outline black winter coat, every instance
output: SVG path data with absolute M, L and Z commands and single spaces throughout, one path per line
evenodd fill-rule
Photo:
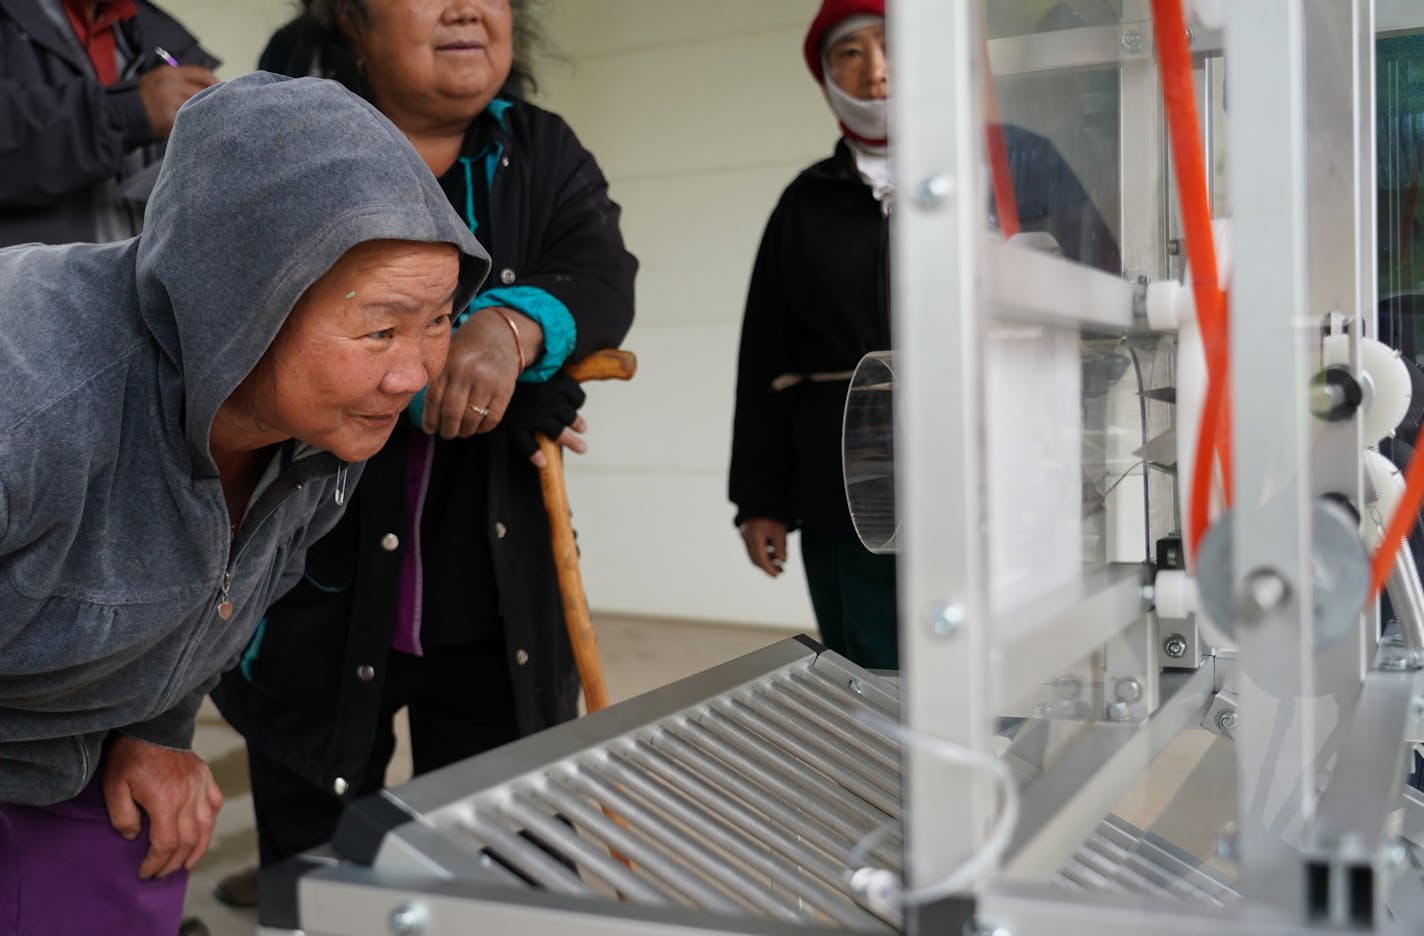
M 130 46 L 144 54 L 120 80 L 107 87 L 100 85 L 92 65 L 73 35 L 65 36 L 36 0 L 0 0 L 0 247 L 29 242 L 52 243 L 93 242 L 96 238 L 94 186 L 116 175 L 132 151 L 151 144 L 153 159 L 161 158 L 161 147 L 147 118 L 138 89 L 138 76 L 157 67 L 168 67 L 152 51 L 161 46 L 182 63 L 215 67 L 219 65 L 178 22 L 145 0 L 138 0 L 138 15 L 118 26 Z
M 396 607 L 404 544 L 406 443 L 415 431 L 403 420 L 382 452 L 368 463 L 363 482 L 339 526 L 309 551 L 306 578 L 269 612 L 260 643 L 243 666 L 228 673 L 212 696 L 229 722 L 255 747 L 326 790 L 339 778 L 358 778 L 370 755 Z M 632 323 L 635 259 L 625 250 L 619 228 L 619 207 L 609 199 L 606 179 L 562 118 L 521 101 L 507 111 L 508 130 L 494 128 L 487 115 L 480 118 L 504 149 L 489 191 L 489 225 L 476 232 L 493 259 L 489 288 L 512 284 L 540 287 L 564 303 L 578 324 L 574 359 L 620 342 Z M 446 515 L 451 534 L 482 537 L 470 549 L 492 556 L 491 572 L 468 563 L 460 586 L 469 591 L 470 620 L 456 625 L 503 635 L 519 730 L 525 735 L 576 716 L 578 680 L 564 622 L 537 471 L 518 448 L 507 420 L 490 434 L 436 444 L 436 473 L 461 479 L 452 503 L 425 503 L 426 542 L 433 512 Z M 459 555 L 440 566 L 427 554 L 425 575 L 460 568 Z M 479 149 L 483 139 L 473 131 L 466 139 L 466 155 Z
M 868 186 L 861 180 L 844 140 L 831 157 L 804 170 L 784 191 L 765 228 L 748 291 L 739 356 L 729 492 L 738 509 L 736 521 L 760 516 L 820 532 L 850 532 L 852 528 L 844 494 L 840 456 L 841 424 L 847 381 L 803 382 L 784 390 L 772 390 L 772 382 L 783 375 L 831 374 L 852 371 L 865 352 L 890 348 L 888 241 L 889 222 Z
M 859 174 L 848 146 L 841 140 L 832 157 L 808 167 L 784 191 L 766 226 L 749 285 L 740 345 L 729 488 L 738 523 L 750 518 L 768 518 L 821 533 L 853 533 L 844 487 L 840 436 L 849 374 L 866 353 L 891 349 L 889 290 L 889 220 Z M 1065 256 L 1116 274 L 1121 271 L 1118 247 L 1083 187 L 1051 141 L 1016 126 L 1003 126 L 1022 229 L 1053 233 Z M 771 387 L 778 377 L 847 374 L 845 380 L 805 380 L 780 391 Z

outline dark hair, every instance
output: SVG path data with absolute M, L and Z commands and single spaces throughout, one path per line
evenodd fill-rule
M 339 82 L 368 100 L 372 97 L 370 85 L 359 60 L 353 37 L 361 35 L 370 23 L 368 0 L 301 0 L 304 10 L 292 23 L 305 22 L 302 32 L 316 44 L 313 58 L 320 73 Z M 531 60 L 532 55 L 547 48 L 548 42 L 535 7 L 542 6 L 542 0 L 508 0 L 512 12 L 513 30 L 513 56 L 509 74 L 499 93 L 503 96 L 523 99 L 538 89 Z

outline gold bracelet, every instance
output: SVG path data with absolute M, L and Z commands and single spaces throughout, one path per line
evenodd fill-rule
M 496 306 L 494 310 L 505 322 L 509 327 L 513 334 L 519 358 L 519 370 L 521 373 L 526 369 L 527 365 L 526 356 L 519 330 L 515 323 L 508 313 L 501 308 Z

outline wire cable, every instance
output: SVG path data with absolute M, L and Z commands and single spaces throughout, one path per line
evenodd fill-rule
M 900 877 L 887 869 L 855 865 L 889 832 L 884 823 L 865 836 L 849 851 L 847 881 L 852 890 L 873 903 L 890 903 L 901 909 L 967 891 L 989 870 L 996 866 L 1009 845 L 1020 815 L 1020 796 L 1016 779 L 1008 767 L 995 756 L 923 734 L 880 716 L 858 711 L 856 717 L 867 724 L 898 738 L 901 742 L 938 758 L 946 763 L 992 774 L 1000 787 L 1000 812 L 994 827 L 984 845 L 940 881 L 911 890 L 904 890 Z

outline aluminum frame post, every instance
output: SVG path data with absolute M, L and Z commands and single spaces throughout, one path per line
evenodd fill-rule
M 1364 304 L 1375 277 L 1373 256 L 1366 262 L 1361 248 L 1366 241 L 1365 225 L 1373 226 L 1373 192 L 1369 194 L 1370 206 L 1361 205 L 1361 174 L 1364 163 L 1372 164 L 1373 142 L 1361 138 L 1360 86 L 1373 84 L 1374 74 L 1360 71 L 1365 59 L 1372 63 L 1372 49 L 1362 55 L 1360 36 L 1374 36 L 1359 15 L 1371 5 L 1360 0 L 1304 0 L 1304 76 L 1308 118 L 1306 126 L 1306 161 L 1308 208 L 1309 313 L 1313 321 L 1343 320 L 1348 326 L 1349 366 L 1358 375 L 1361 324 L 1373 338 L 1373 301 Z M 1318 495 L 1343 495 L 1363 515 L 1362 421 L 1358 412 L 1352 420 L 1314 423 L 1318 437 L 1312 453 L 1313 490 Z M 1316 691 L 1336 696 L 1341 724 L 1348 722 L 1377 642 L 1361 617 L 1349 636 L 1319 655 Z
M 892 317 L 897 359 L 897 495 L 907 543 L 900 557 L 900 623 L 904 721 L 914 729 L 972 749 L 988 751 L 991 737 L 987 573 L 983 526 L 982 315 L 974 277 L 985 228 L 986 185 L 983 176 L 979 3 L 900 3 L 889 23 L 897 62 L 897 90 L 892 102 L 896 171 L 904 194 L 894 214 Z M 907 879 L 912 888 L 939 881 L 984 843 L 996 806 L 990 777 L 947 765 L 907 745 L 905 754 Z
M 1231 590 L 1241 666 L 1240 720 L 1235 731 L 1239 751 L 1240 861 L 1243 891 L 1261 910 L 1293 921 L 1303 916 L 1304 873 L 1300 850 L 1283 836 L 1278 826 L 1313 814 L 1316 725 L 1312 705 L 1314 674 L 1312 595 L 1308 386 L 1312 340 L 1307 242 L 1305 85 L 1304 80 L 1305 17 L 1302 0 L 1255 0 L 1227 5 L 1226 45 L 1228 68 L 1232 69 L 1229 162 L 1237 254 L 1233 264 L 1230 332 L 1234 465 Z

